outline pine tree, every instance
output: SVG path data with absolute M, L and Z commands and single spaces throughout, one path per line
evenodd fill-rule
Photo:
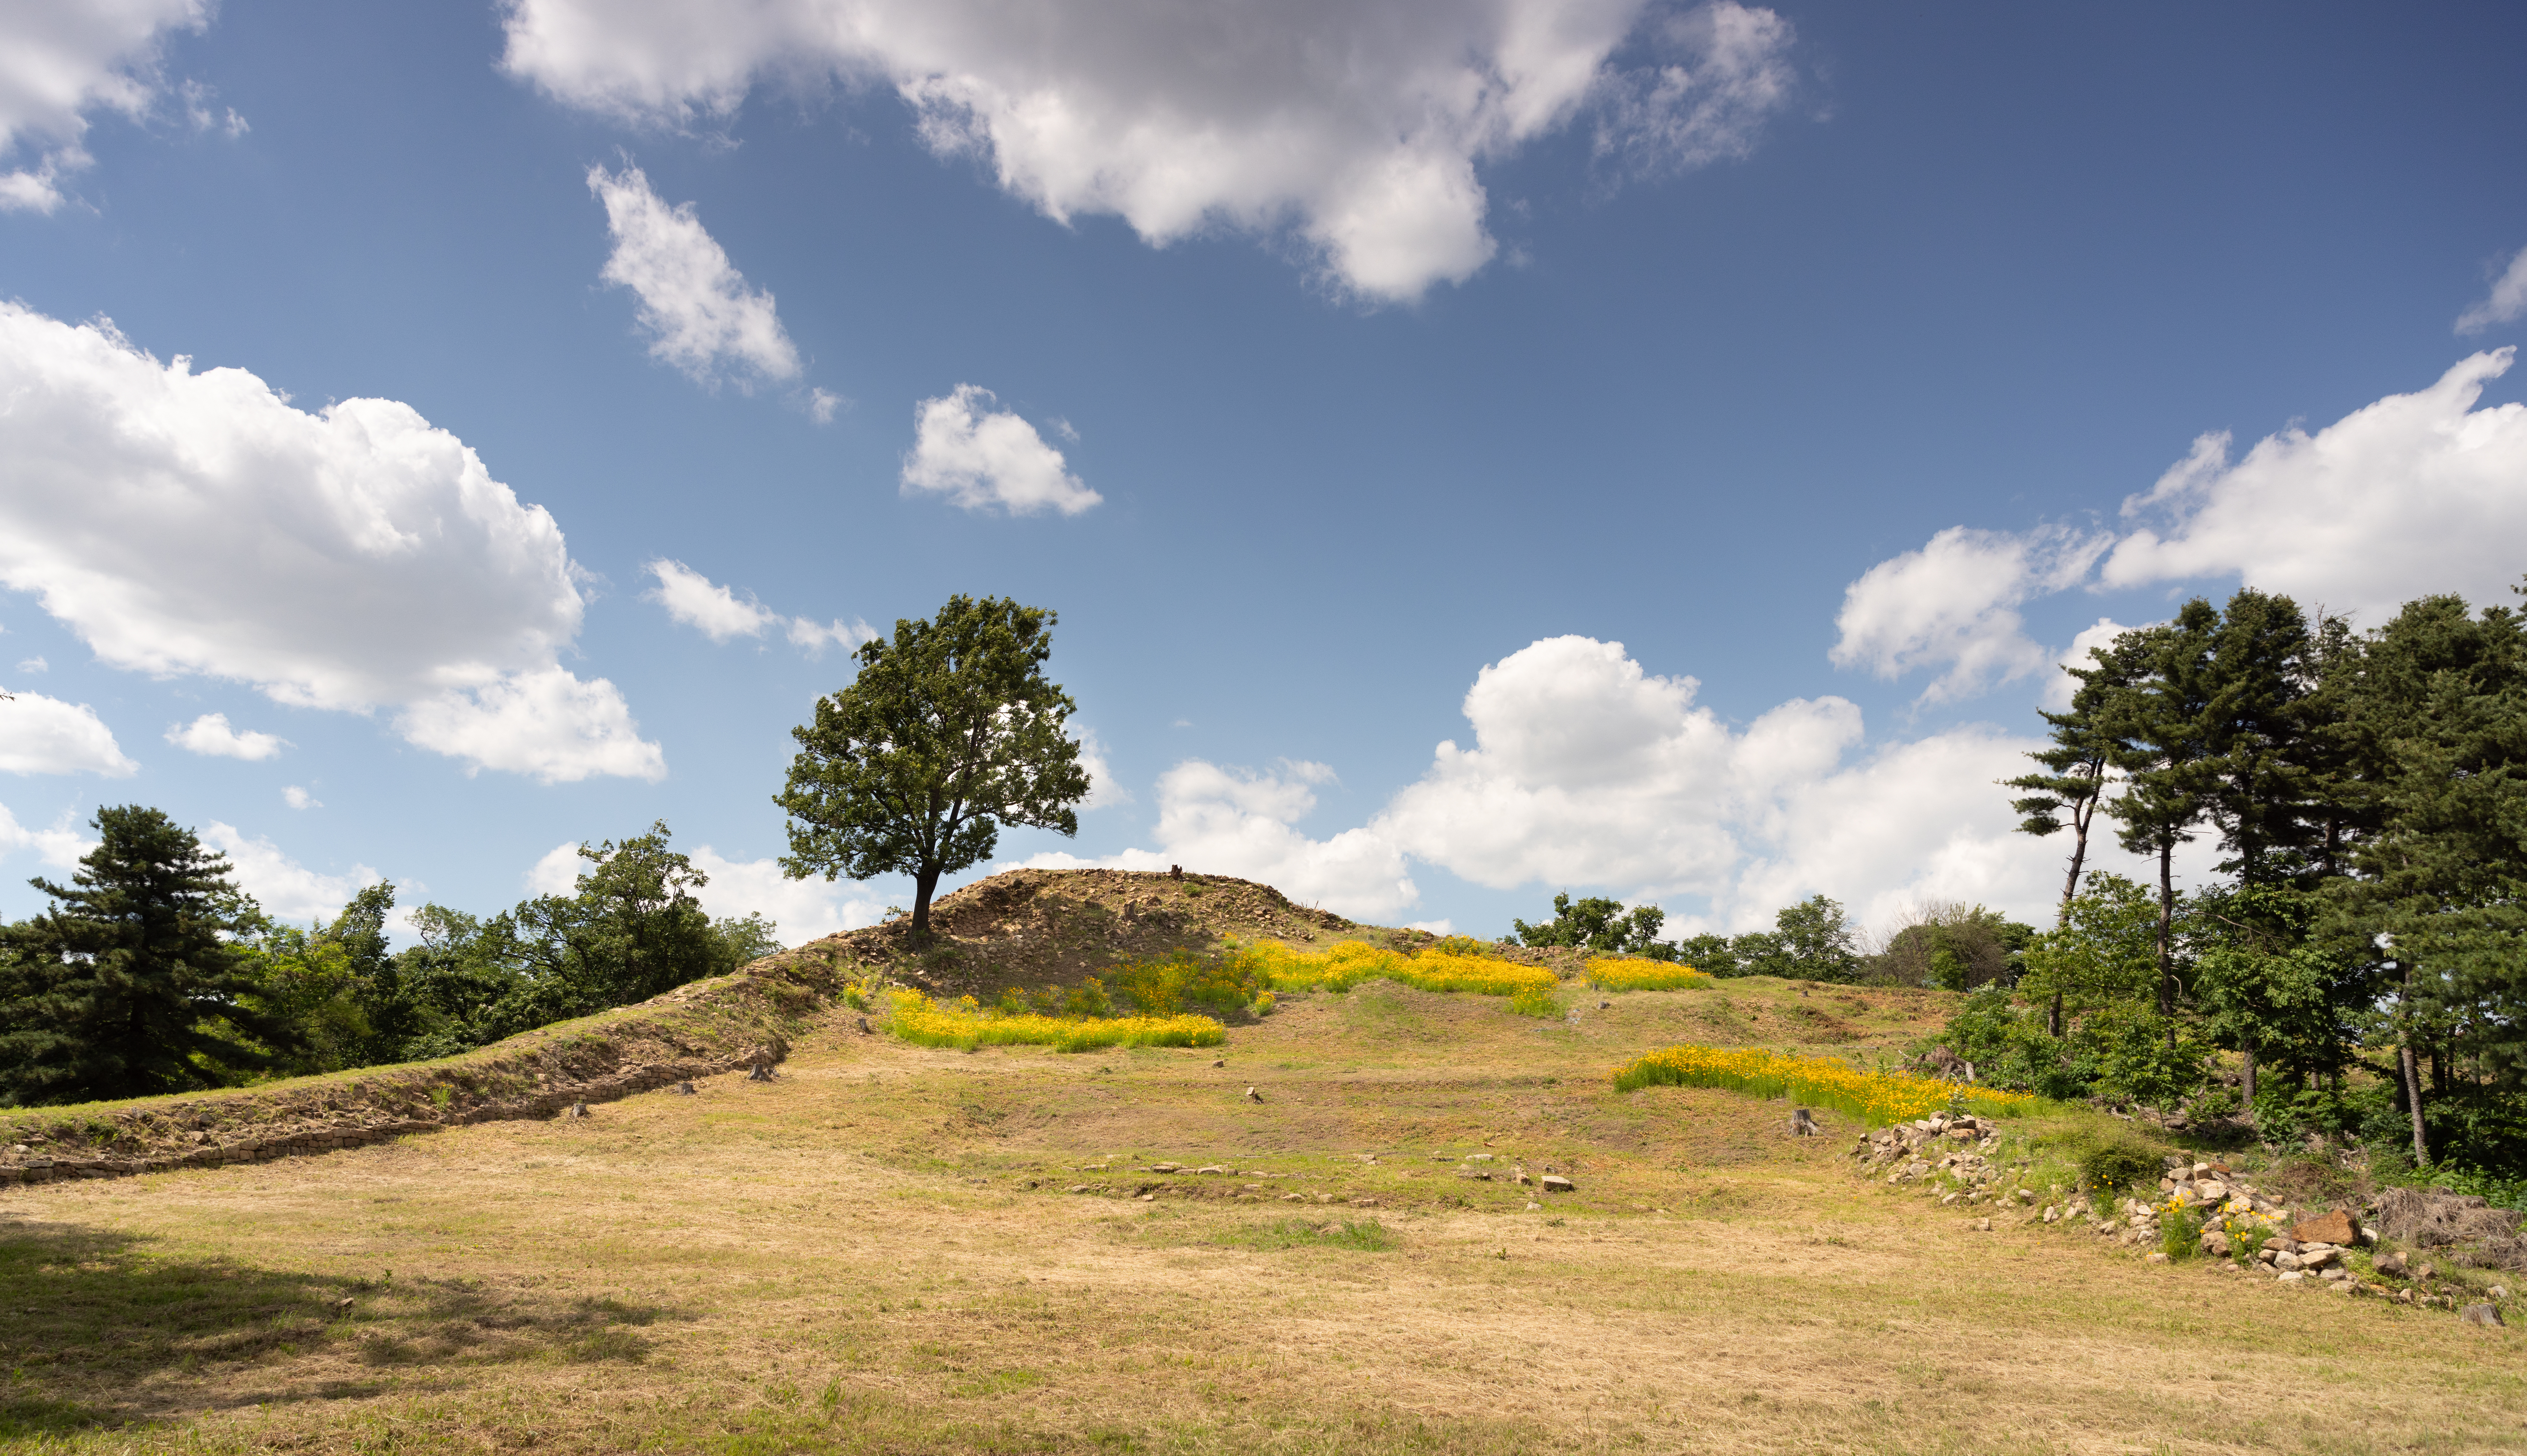
M 56 902 L 37 918 L 9 928 L 0 1018 L 0 1101 L 21 1105 L 127 1098 L 220 1084 L 237 1070 L 270 1067 L 274 1050 L 291 1045 L 292 1029 L 251 1004 L 254 983 L 228 938 L 258 921 L 258 912 L 229 879 L 227 860 L 159 811 L 134 805 L 100 809 L 93 822 L 102 842 L 80 861 L 69 888 L 38 878 L 30 882 Z

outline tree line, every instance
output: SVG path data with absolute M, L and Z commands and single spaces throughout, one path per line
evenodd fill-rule
M 389 881 L 361 889 L 332 921 L 303 928 L 272 919 L 232 879 L 227 860 L 159 810 L 130 804 L 99 810 L 92 823 L 100 840 L 65 884 L 34 879 L 51 905 L 36 917 L 0 927 L 0 1105 L 59 1104 L 171 1093 L 456 1054 L 549 1023 L 637 1002 L 695 979 L 724 974 L 778 947 L 773 927 L 758 916 L 712 920 L 693 897 L 707 879 L 671 847 L 668 828 L 578 849 L 584 864 L 571 895 L 537 895 L 487 919 L 432 903 L 411 913 L 417 943 L 395 951 L 387 941 L 396 889 Z
M 1941 903 L 1923 906 L 1874 947 L 1841 904 L 1821 893 L 1778 911 L 1774 929 L 1731 935 L 1702 933 L 1672 941 L 1658 938 L 1667 917 L 1657 905 L 1625 906 L 1613 898 L 1562 895 L 1555 896 L 1553 919 L 1534 925 L 1517 919 L 1504 942 L 1527 946 L 1561 946 L 1686 964 L 1720 978 L 1765 976 L 1841 983 L 1921 986 L 1962 991 L 2016 981 L 2037 930 L 1981 906 Z
M 2246 1117 L 2269 1135 L 2311 1130 L 2513 1178 L 2527 1167 L 2527 618 L 2504 605 L 2474 609 L 2455 595 L 2422 597 L 2368 631 L 2281 595 L 2243 589 L 2221 607 L 2195 598 L 2165 623 L 2125 632 L 2071 673 L 2079 684 L 2066 711 L 2043 714 L 2049 737 L 2033 773 L 2007 781 L 2025 831 L 2068 844 L 2057 922 L 2026 950 L 2024 975 L 1972 1003 L 1946 1038 L 1988 1079 L 2056 1095 L 2091 1095 Z M 2177 851 L 2200 839 L 2217 846 L 2216 879 L 2188 891 L 2176 886 Z M 2141 879 L 2102 872 L 2089 864 L 2104 833 L 2149 868 Z

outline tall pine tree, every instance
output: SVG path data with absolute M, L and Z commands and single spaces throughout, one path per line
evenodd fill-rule
M 290 1027 L 251 1005 L 252 979 L 228 939 L 257 919 L 251 903 L 229 881 L 227 861 L 158 810 L 133 805 L 100 809 L 93 822 L 102 842 L 81 860 L 68 887 L 38 878 L 30 882 L 55 902 L 45 913 L 8 929 L 5 969 L 0 979 L 0 1101 L 22 1105 L 128 1098 L 216 1085 L 230 1070 L 268 1067 L 293 1034 Z

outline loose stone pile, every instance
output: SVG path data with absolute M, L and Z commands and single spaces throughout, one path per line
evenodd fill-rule
M 1915 1122 L 1900 1124 L 1863 1135 L 1854 1150 L 1869 1175 L 1883 1173 L 1883 1182 L 1894 1185 L 1954 1180 L 1957 1186 L 1941 1194 L 1941 1205 L 1996 1202 L 2024 1206 L 2035 1202 L 2035 1192 L 2015 1185 L 2014 1174 L 2024 1170 L 1993 1165 L 1987 1156 L 1997 1142 L 1997 1130 L 1990 1123 L 1973 1116 L 1940 1113 Z
M 2284 1201 L 2253 1185 L 2224 1164 L 2169 1157 L 2154 1200 L 2129 1195 L 2102 1205 L 2085 1194 L 2063 1195 L 2057 1184 L 2039 1211 L 2036 1192 L 2018 1183 L 2027 1167 L 1992 1160 L 2000 1139 L 1994 1123 L 1968 1115 L 1938 1114 L 1862 1134 L 1852 1152 L 1864 1174 L 1895 1186 L 1918 1185 L 1937 1194 L 1940 1206 L 1988 1204 L 2029 1209 L 2024 1222 L 2047 1226 L 2085 1225 L 2098 1239 L 2151 1249 L 2150 1262 L 2166 1262 L 2169 1220 L 2185 1217 L 2199 1225 L 2194 1246 L 2216 1269 L 2269 1276 L 2277 1281 L 2462 1312 L 2470 1322 L 2501 1324 L 2498 1303 L 2468 1303 L 2462 1285 L 2441 1286 L 2435 1265 L 2410 1263 L 2402 1252 L 2369 1254 L 2380 1242 L 2380 1231 L 2336 1209 L 2296 1219 Z M 1993 1220 L 1970 1219 L 1967 1228 L 1989 1232 Z M 2489 1291 L 2496 1302 L 2508 1297 L 2497 1284 Z

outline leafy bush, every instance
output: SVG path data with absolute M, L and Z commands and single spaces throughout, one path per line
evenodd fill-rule
M 2172 1260 L 2179 1261 L 2192 1258 L 2200 1252 L 2200 1241 L 2203 1226 L 2201 1216 L 2192 1208 L 2170 1207 L 2161 1214 L 2161 1250 Z
M 2130 1133 L 2118 1130 L 2089 1133 L 2076 1140 L 2073 1147 L 2079 1172 L 2080 1186 L 2084 1192 L 2106 1197 L 2155 1184 L 2165 1172 L 2164 1154 L 2157 1146 Z
M 1195 1010 L 1224 1017 L 1247 1009 L 1269 990 L 1272 982 L 1262 957 L 1252 950 L 1236 950 L 1210 960 L 1181 949 L 1163 958 L 1110 968 L 1102 979 L 1107 992 L 1145 1016 L 1171 1016 Z

